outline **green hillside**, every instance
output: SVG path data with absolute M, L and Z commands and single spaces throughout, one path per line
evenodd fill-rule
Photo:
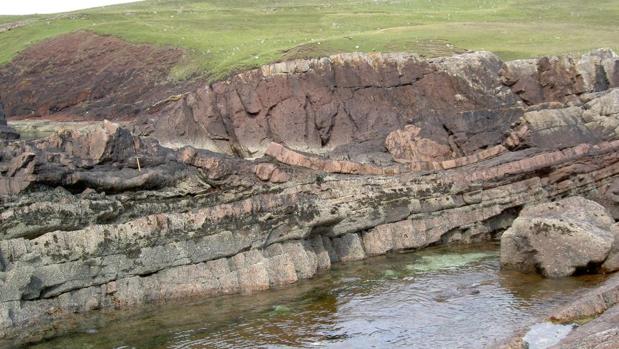
M 187 49 L 191 55 L 173 71 L 173 77 L 181 79 L 196 73 L 206 73 L 213 79 L 221 78 L 232 72 L 283 59 L 326 55 L 346 51 L 409 51 L 431 56 L 443 54 L 461 49 L 494 51 L 505 59 L 521 58 L 548 54 L 577 53 L 600 47 L 610 47 L 619 51 L 619 0 L 502 0 L 294 0 L 148 0 L 143 2 L 54 15 L 0 17 L 0 26 L 20 21 L 21 27 L 0 33 L 0 63 L 7 63 L 21 50 L 38 41 L 64 33 L 82 29 L 117 36 L 133 42 L 177 46 Z

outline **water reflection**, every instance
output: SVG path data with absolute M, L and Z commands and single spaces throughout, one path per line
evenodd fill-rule
M 499 271 L 497 246 L 478 246 L 473 249 L 440 248 L 414 253 L 392 255 L 340 266 L 316 279 L 303 282 L 290 288 L 248 296 L 227 296 L 203 301 L 199 303 L 142 308 L 131 313 L 107 315 L 99 314 L 83 321 L 79 331 L 41 344 L 35 348 L 265 348 L 291 347 L 368 348 L 396 347 L 417 348 L 475 348 L 487 346 L 507 338 L 514 330 L 519 329 L 577 290 L 594 285 L 600 278 L 583 277 L 560 280 L 545 280 L 538 277 Z

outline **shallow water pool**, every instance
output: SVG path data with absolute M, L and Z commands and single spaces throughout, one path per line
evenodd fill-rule
M 123 313 L 95 314 L 80 320 L 78 330 L 39 344 L 35 348 L 278 348 L 294 347 L 317 348 L 482 348 L 494 345 L 508 338 L 517 330 L 535 321 L 579 290 L 595 286 L 603 277 L 585 276 L 555 280 L 546 280 L 534 275 L 500 271 L 497 245 L 482 246 L 433 248 L 413 253 L 397 254 L 340 265 L 318 277 L 286 288 L 247 296 L 230 296 L 213 298 L 191 303 L 144 307 Z

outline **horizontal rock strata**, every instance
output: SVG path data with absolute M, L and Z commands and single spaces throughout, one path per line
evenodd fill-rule
M 571 194 L 595 196 L 619 171 L 617 144 L 606 145 L 581 147 L 582 151 L 565 150 L 571 156 L 561 159 L 551 153 L 542 153 L 530 159 L 496 159 L 503 162 L 479 171 L 473 168 L 423 176 L 413 174 L 390 177 L 331 175 L 320 181 L 282 185 L 273 193 L 266 186 L 262 193 L 253 191 L 249 198 L 187 210 L 191 206 L 178 207 L 178 212 L 167 211 L 112 224 L 97 224 L 86 219 L 76 221 L 74 229 L 59 230 L 52 221 L 39 224 L 36 233 L 5 235 L 1 243 L 3 292 L 0 300 L 2 325 L 7 336 L 11 330 L 47 321 L 68 312 L 79 312 L 194 296 L 256 291 L 286 284 L 311 276 L 335 262 L 356 260 L 393 251 L 422 247 L 437 243 L 487 238 L 492 233 L 507 228 L 521 206 Z M 41 213 L 46 209 L 36 203 L 14 208 L 1 218 L 5 226 L 17 226 L 24 214 Z M 102 205 L 83 212 L 90 216 L 108 208 Z M 573 166 L 573 162 L 586 162 L 586 166 Z M 197 168 L 186 165 L 188 172 Z M 186 199 L 198 194 L 193 191 Z

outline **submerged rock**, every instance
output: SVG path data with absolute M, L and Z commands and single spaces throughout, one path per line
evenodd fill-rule
M 581 295 L 574 301 L 557 309 L 548 319 L 556 323 L 578 323 L 583 324 L 571 332 L 556 345 L 552 347 L 558 349 L 605 348 L 619 348 L 619 275 L 615 274 L 605 281 L 600 286 Z
M 577 328 L 555 345 L 550 348 L 554 349 L 581 349 L 585 348 L 608 349 L 619 348 L 619 306 L 614 306 L 595 319 Z
M 538 272 L 547 277 L 562 277 L 571 275 L 578 271 L 584 271 L 591 268 L 596 269 L 607 260 L 615 239 L 615 234 L 610 232 L 614 221 L 603 206 L 582 197 L 571 197 L 554 202 L 530 206 L 524 209 L 508 230 L 501 236 L 501 262 L 503 266 L 520 270 L 526 272 Z
M 524 346 L 528 349 L 546 349 L 560 342 L 564 338 L 573 330 L 574 326 L 572 325 L 553 324 L 553 323 L 546 322 L 544 323 L 540 323 L 532 326 L 523 338 Z

